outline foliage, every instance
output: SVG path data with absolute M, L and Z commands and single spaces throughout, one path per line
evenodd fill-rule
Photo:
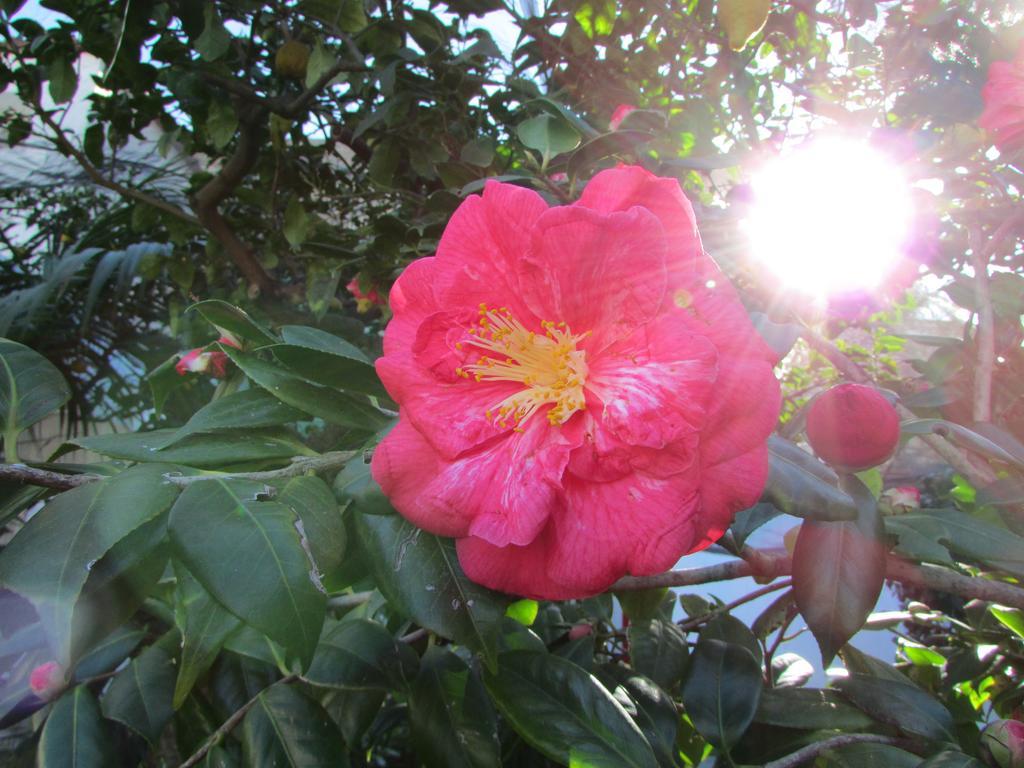
M 973 765 L 985 721 L 1018 716 L 1022 705 L 1024 430 L 1019 164 L 992 151 L 975 125 L 988 64 L 1011 57 L 1020 34 L 1018 8 L 992 0 L 778 2 L 736 30 L 713 0 L 383 3 L 341 0 L 107 2 L 48 0 L 46 17 L 6 0 L 0 11 L 0 85 L 19 105 L 1 114 L 10 151 L 53 152 L 37 176 L 3 176 L 0 416 L 8 464 L 21 431 L 65 406 L 71 421 L 125 419 L 133 431 L 71 439 L 101 457 L 90 464 L 38 463 L 32 486 L 3 475 L 0 504 L 0 728 L 13 765 L 111 764 L 270 765 L 586 766 L 788 765 L 800 748 L 818 744 L 817 765 Z M 740 514 L 718 546 L 735 559 L 668 583 L 634 579 L 590 600 L 537 603 L 491 592 L 467 580 L 448 540 L 418 530 L 396 514 L 370 477 L 366 457 L 396 416 L 373 370 L 387 308 L 361 313 L 346 284 L 383 293 L 408 263 L 433 252 L 453 209 L 492 176 L 534 188 L 556 203 L 572 200 L 593 172 L 622 160 L 679 180 L 695 204 L 706 248 L 736 282 L 763 335 L 786 359 L 778 370 L 787 399 L 762 503 Z M 929 276 L 965 320 L 957 336 L 907 333 L 904 321 L 931 297 L 911 294 L 874 316 L 816 322 L 799 306 L 779 301 L 745 253 L 743 179 L 763 157 L 825 125 L 900 147 L 910 176 L 926 180 L 939 221 Z M 878 502 L 880 475 L 840 476 L 801 447 L 808 401 L 841 378 L 878 384 L 900 400 L 904 456 L 926 441 L 937 451 L 900 482 L 922 489 L 922 507 L 899 516 Z M 210 343 L 226 331 L 240 340 L 220 383 L 174 373 L 175 352 Z M 808 687 L 809 662 L 784 651 L 802 624 L 849 674 Z M 805 520 L 791 555 L 745 546 L 761 525 L 785 513 Z M 766 585 L 732 604 L 703 600 L 693 585 L 754 572 Z M 896 627 L 899 657 L 881 661 L 847 642 L 863 627 Z M 31 670 L 55 659 L 67 683 L 51 702 L 31 690 Z M 885 574 L 899 582 L 906 611 L 872 613 Z M 741 603 L 773 595 L 750 627 L 733 615 Z M 80 132 L 63 120 L 83 98 L 89 112 Z M 605 130 L 618 104 L 637 105 L 616 131 Z

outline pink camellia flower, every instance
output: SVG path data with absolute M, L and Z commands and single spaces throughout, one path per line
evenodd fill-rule
M 989 132 L 1000 151 L 1004 153 L 1013 153 L 1024 147 L 1024 42 L 1023 40 L 1013 61 L 995 61 L 990 65 L 987 81 L 982 92 L 984 110 L 979 119 L 979 126 Z
M 214 378 L 225 378 L 229 358 L 225 353 L 219 350 L 206 350 L 203 346 L 191 350 L 183 355 L 175 365 L 175 369 L 178 374 L 183 376 L 192 373 L 206 374 Z M 228 335 L 223 335 L 218 339 L 218 343 L 224 344 L 240 349 L 239 343 L 232 337 Z
M 64 671 L 60 664 L 55 661 L 50 661 L 35 667 L 31 672 L 29 678 L 29 687 L 40 699 L 47 700 L 54 698 L 65 686 Z
M 616 132 L 625 118 L 631 113 L 638 109 L 635 105 L 627 104 L 620 104 L 614 111 L 609 122 L 609 129 Z
M 435 257 L 416 260 L 401 275 L 389 295 L 393 313 L 376 370 L 400 409 L 400 419 L 373 454 L 372 474 L 401 515 L 430 532 L 456 538 L 459 560 L 470 578 L 489 587 L 540 599 L 565 599 L 601 593 L 623 574 L 648 575 L 669 569 L 682 554 L 704 548 L 721 536 L 735 513 L 757 501 L 767 478 L 767 439 L 778 418 L 781 392 L 772 371 L 776 356 L 757 334 L 731 285 L 702 249 L 691 207 L 675 180 L 659 178 L 638 167 L 622 167 L 597 174 L 574 205 L 550 208 L 534 191 L 493 181 L 458 207 L 442 237 Z
M 357 275 L 348 283 L 346 287 L 349 292 L 357 301 L 357 312 L 362 313 L 366 313 L 375 306 L 386 306 L 387 302 L 383 299 L 376 288 L 370 288 L 368 292 L 364 294 L 359 285 L 359 279 Z

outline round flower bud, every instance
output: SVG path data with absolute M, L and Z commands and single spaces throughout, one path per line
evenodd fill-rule
M 41 699 L 45 701 L 55 698 L 65 686 L 63 669 L 56 661 L 50 661 L 35 667 L 30 673 L 29 684 L 32 691 Z
M 1014 720 L 999 720 L 986 727 L 981 736 L 981 751 L 986 763 L 994 768 L 1024 768 L 1024 723 Z
M 840 471 L 857 472 L 877 465 L 888 459 L 896 449 L 899 438 L 899 417 L 893 405 L 875 388 L 858 384 L 846 383 L 834 387 L 816 398 L 807 414 L 807 435 L 809 443 L 819 457 Z

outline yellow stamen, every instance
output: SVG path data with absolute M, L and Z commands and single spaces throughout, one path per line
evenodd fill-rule
M 587 337 L 590 332 L 573 335 L 565 322 L 542 321 L 543 336 L 528 330 L 504 307 L 493 311 L 481 303 L 479 327 L 468 329 L 469 338 L 461 342 L 489 352 L 494 356 L 481 356 L 476 363 L 457 369 L 458 376 L 469 378 L 470 373 L 476 381 L 510 381 L 524 384 L 524 389 L 506 398 L 484 414 L 501 428 L 512 427 L 518 432 L 524 422 L 544 405 L 553 405 L 547 412 L 548 422 L 553 425 L 564 424 L 576 411 L 585 409 L 584 388 L 588 371 L 583 350 L 577 349 L 577 343 Z M 497 417 L 491 417 L 496 409 Z

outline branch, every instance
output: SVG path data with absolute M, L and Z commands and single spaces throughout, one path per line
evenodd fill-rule
M 67 474 L 34 468 L 20 463 L 0 464 L 0 480 L 51 488 L 63 491 L 71 489 L 90 482 L 103 479 L 100 475 L 88 474 Z
M 288 684 L 297 680 L 298 676 L 293 674 L 279 680 L 263 689 L 249 700 L 226 720 L 206 741 L 198 750 L 179 766 L 179 768 L 191 768 L 199 763 L 213 747 L 241 722 L 247 713 L 258 701 L 260 696 L 273 685 Z
M 855 743 L 878 743 L 892 745 L 904 745 L 905 741 L 894 737 L 872 734 L 843 734 L 808 745 L 780 759 L 766 763 L 764 768 L 795 768 L 814 759 L 824 751 Z
M 972 599 L 994 602 L 1010 607 L 1024 609 L 1024 589 L 1002 582 L 979 577 L 969 577 L 944 568 L 928 565 L 915 565 L 890 554 L 887 561 L 886 578 L 905 584 Z M 774 577 L 792 574 L 792 559 L 779 551 L 752 550 L 757 556 L 742 560 L 732 560 L 705 567 L 679 570 L 645 577 L 624 577 L 612 586 L 611 590 L 624 591 L 663 587 L 679 587 L 741 578 L 749 576 Z
M 241 472 L 235 473 L 215 472 L 207 474 L 187 476 L 168 474 L 163 475 L 168 483 L 184 487 L 198 482 L 214 480 L 249 480 L 259 482 L 267 482 L 300 476 L 312 472 L 327 471 L 340 468 L 357 456 L 362 456 L 366 462 L 371 454 L 365 451 L 335 451 L 312 457 L 306 456 L 294 457 L 289 465 L 279 469 L 256 472 Z M 68 474 L 38 469 L 21 464 L 0 464 L 0 479 L 62 490 L 68 490 L 87 483 L 108 479 L 104 476 L 92 474 Z
M 982 247 L 980 241 L 980 233 L 973 230 L 970 234 L 971 248 L 971 259 L 975 274 L 974 285 L 975 302 L 977 306 L 978 325 L 975 340 L 977 347 L 977 359 L 974 373 L 973 418 L 975 422 L 987 422 L 991 420 L 992 381 L 995 359 L 994 317 L 988 271 L 988 253 L 991 249 Z

